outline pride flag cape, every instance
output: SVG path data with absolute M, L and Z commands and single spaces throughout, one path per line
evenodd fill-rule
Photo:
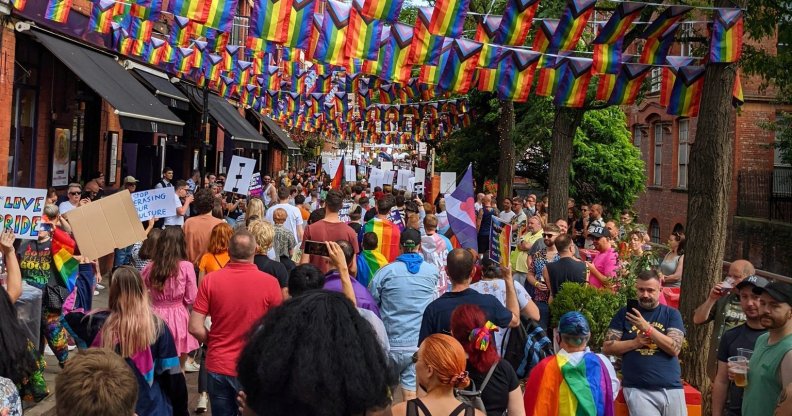
M 680 56 L 669 56 L 665 58 L 668 66 L 663 68 L 662 73 L 661 84 L 660 105 L 667 108 L 671 95 L 672 90 L 676 79 L 676 73 L 681 67 L 690 65 L 693 63 L 694 59 L 690 57 Z
M 619 4 L 609 20 L 602 28 L 593 42 L 595 44 L 612 44 L 623 38 L 631 26 L 633 21 L 637 19 L 646 5 L 641 3 L 632 3 L 626 2 Z
M 57 227 L 53 227 L 52 245 L 53 260 L 55 267 L 70 293 L 74 289 L 79 267 L 79 263 L 74 257 L 74 253 L 76 245 L 75 241 L 64 231 Z
M 729 63 L 736 62 L 740 57 L 742 48 L 743 28 L 743 13 L 741 9 L 715 9 L 714 20 L 710 44 L 709 57 L 709 63 Z
M 378 239 L 378 246 L 376 250 L 389 262 L 393 262 L 400 253 L 399 243 L 401 233 L 399 226 L 390 221 L 374 218 L 365 224 L 361 230 L 360 239 L 367 232 L 372 232 L 376 234 Z
M 524 403 L 527 414 L 538 416 L 614 416 L 614 410 L 612 384 L 607 368 L 596 354 L 588 352 L 580 362 L 575 366 L 570 363 L 566 355 L 560 354 L 545 358 L 531 371 L 530 376 L 526 384 L 527 388 L 524 397 Z
M 500 23 L 495 43 L 500 43 L 504 45 L 511 45 L 515 46 L 522 45 L 525 41 L 532 24 L 533 18 L 539 5 L 539 0 L 508 0 L 505 11 Z
M 668 114 L 685 117 L 695 117 L 698 115 L 700 100 L 704 82 L 705 66 L 686 66 L 679 69 L 676 74 L 676 80 L 673 87 L 667 109 Z
M 387 259 L 379 251 L 373 250 L 362 250 L 357 257 L 357 268 L 358 272 L 356 278 L 361 284 L 367 287 L 373 277 L 378 271 L 381 268 L 388 264 Z

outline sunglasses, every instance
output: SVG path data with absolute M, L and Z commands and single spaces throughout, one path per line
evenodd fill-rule
M 78 191 L 79 192 L 68 192 L 68 194 L 73 196 L 74 195 L 79 195 L 82 193 Z
M 552 234 L 547 233 L 543 234 L 543 237 L 546 238 L 552 238 L 557 236 L 557 234 Z
M 414 365 L 415 364 L 418 362 L 418 352 L 416 351 L 411 357 L 411 361 Z

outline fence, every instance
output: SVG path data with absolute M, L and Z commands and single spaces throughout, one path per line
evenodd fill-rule
M 742 171 L 738 173 L 738 193 L 737 216 L 759 218 L 792 223 L 792 168 L 777 167 L 771 172 Z

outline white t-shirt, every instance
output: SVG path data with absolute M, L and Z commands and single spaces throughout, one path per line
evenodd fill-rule
M 73 209 L 78 208 L 69 201 L 63 201 L 59 206 L 59 212 L 61 215 L 66 213 Z
M 164 226 L 184 226 L 184 216 L 178 214 L 164 218 Z M 182 207 L 182 203 L 178 195 L 174 194 L 175 202 L 177 209 Z
M 267 209 L 265 217 L 268 222 L 274 225 L 273 215 L 274 211 L 279 208 L 283 208 L 288 215 L 284 224 L 284 228 L 292 231 L 297 242 L 301 242 L 300 236 L 298 236 L 297 227 L 299 226 L 303 226 L 304 222 L 299 208 L 289 204 L 279 203 Z
M 506 288 L 505 281 L 501 279 L 483 280 L 484 279 L 470 285 L 470 288 L 475 290 L 479 293 L 493 295 L 506 307 Z M 523 286 L 519 284 L 514 285 L 516 291 L 518 304 L 521 312 L 531 300 L 531 297 Z M 496 344 L 500 353 L 505 348 L 505 344 L 508 340 L 506 336 L 508 332 L 506 328 L 502 328 L 495 333 L 496 339 Z
M 512 211 L 510 210 L 508 211 L 501 211 L 499 215 L 498 216 L 501 220 L 509 224 L 516 214 Z

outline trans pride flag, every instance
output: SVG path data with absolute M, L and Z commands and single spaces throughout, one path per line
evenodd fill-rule
M 524 397 L 524 403 L 527 414 L 538 416 L 614 416 L 613 394 L 611 380 L 606 366 L 596 354 L 588 352 L 576 366 L 569 361 L 568 355 L 560 354 L 548 357 L 543 360 L 531 371 L 530 376 L 526 384 L 527 388 Z
M 474 205 L 474 192 L 472 170 L 472 164 L 470 164 L 456 188 L 451 194 L 446 196 L 446 202 L 448 218 L 450 227 L 462 247 L 478 250 L 476 221 L 476 217 Z

